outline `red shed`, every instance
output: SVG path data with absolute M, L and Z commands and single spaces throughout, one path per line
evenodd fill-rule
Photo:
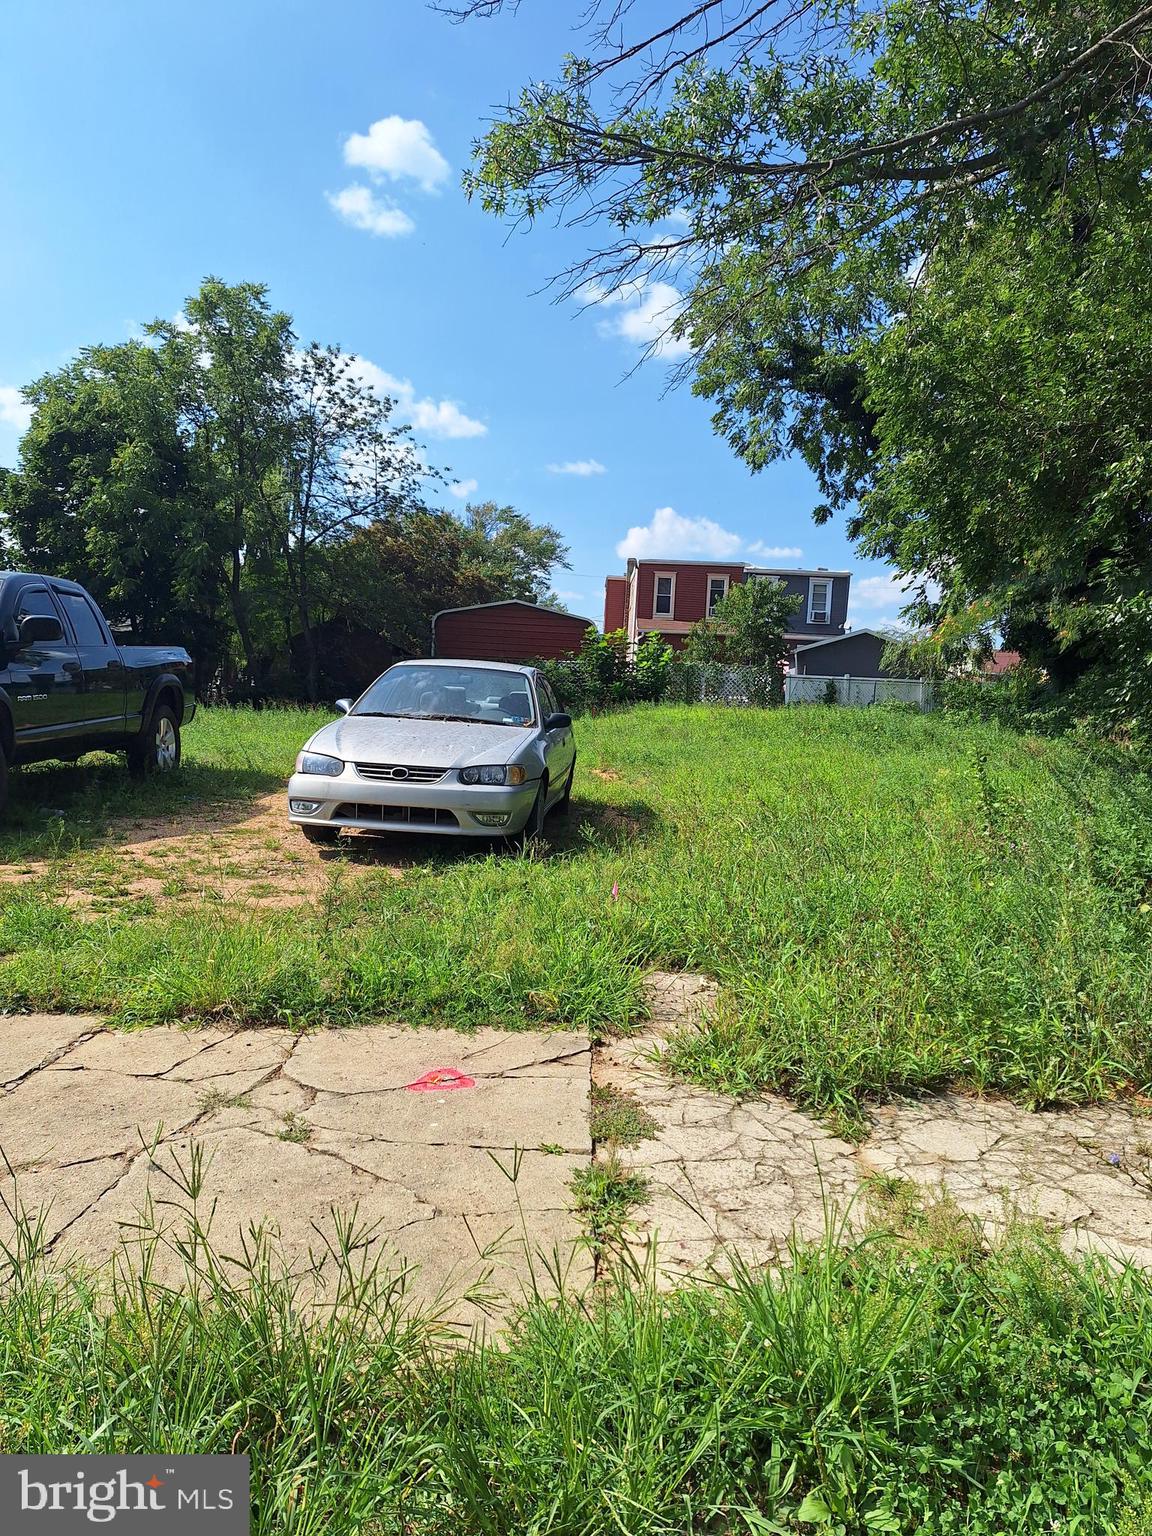
M 437 657 L 526 663 L 536 659 L 559 659 L 576 653 L 593 621 L 553 608 L 514 599 L 440 611 L 434 616 L 432 624 L 432 654 Z

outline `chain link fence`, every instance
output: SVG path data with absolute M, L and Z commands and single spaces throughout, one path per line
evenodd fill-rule
M 724 665 L 682 664 L 674 669 L 666 698 L 679 702 L 762 707 L 781 702 L 788 704 L 823 703 L 857 707 L 890 701 L 905 702 L 925 711 L 932 707 L 931 684 L 921 679 L 814 676 L 774 674 L 773 669 Z

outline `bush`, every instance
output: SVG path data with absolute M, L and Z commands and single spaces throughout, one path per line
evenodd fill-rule
M 646 634 L 630 656 L 627 633 L 623 630 L 601 634 L 591 627 L 586 633 L 578 655 L 572 659 L 539 661 L 535 663 L 551 684 L 561 704 L 570 711 L 601 710 L 608 707 L 648 702 L 659 703 L 667 696 L 672 673 L 673 652 L 658 634 Z

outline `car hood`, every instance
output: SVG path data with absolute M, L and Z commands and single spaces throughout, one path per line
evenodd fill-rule
M 506 763 L 535 735 L 535 729 L 487 724 L 371 717 L 349 715 L 322 728 L 308 743 L 308 750 L 330 754 L 346 761 L 392 763 L 418 767 L 458 767 L 476 761 Z

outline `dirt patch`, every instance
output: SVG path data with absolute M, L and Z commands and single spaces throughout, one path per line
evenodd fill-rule
M 616 782 L 620 781 L 622 777 L 620 773 L 610 768 L 595 768 L 591 770 L 593 776 L 607 782 Z
M 119 823 L 93 851 L 71 860 L 29 860 L 0 870 L 0 885 L 50 883 L 67 906 L 93 917 L 131 902 L 157 908 L 176 902 L 216 902 L 274 908 L 312 903 L 327 885 L 334 867 L 352 864 L 347 878 L 358 881 L 371 871 L 401 875 L 404 857 L 397 859 L 382 840 L 373 838 L 365 849 L 358 838 L 339 851 L 312 846 L 287 822 L 282 793 L 271 793 L 252 803 L 243 814 L 232 805 L 207 806 L 193 812 L 138 818 Z

